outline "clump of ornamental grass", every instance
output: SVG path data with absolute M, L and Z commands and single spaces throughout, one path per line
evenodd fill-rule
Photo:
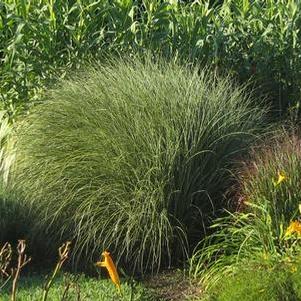
M 31 221 L 28 206 L 12 196 L 5 193 L 0 189 L 0 217 L 1 215 L 0 222 L 0 243 L 3 243 L 7 241 L 12 242 L 16 242 L 21 237 L 25 237 L 30 230 Z
M 6 191 L 6 186 L 11 165 L 14 163 L 13 140 L 13 127 L 10 122 L 5 111 L 0 110 L 0 218 L 0 244 L 7 241 L 11 242 L 17 242 L 20 237 L 24 237 L 29 229 L 30 221 L 29 213 L 26 204 L 22 203 L 14 193 Z
M 88 260 L 97 255 L 98 249 L 109 249 L 117 260 L 121 259 L 134 271 L 155 270 L 183 256 L 187 250 L 187 239 L 191 239 L 215 209 L 221 206 L 222 194 L 229 183 L 233 159 L 246 152 L 246 148 L 255 138 L 262 128 L 265 110 L 254 106 L 252 98 L 246 95 L 244 88 L 236 87 L 229 78 L 218 78 L 213 74 L 197 69 L 191 69 L 165 62 L 154 63 L 147 59 L 144 63 L 140 61 L 113 61 L 91 68 L 69 80 L 62 81 L 58 87 L 50 91 L 45 102 L 35 107 L 31 113 L 16 129 L 15 164 L 9 180 L 10 186 L 22 196 L 26 203 L 30 204 L 36 217 L 34 233 L 49 233 L 46 240 L 73 239 L 75 260 Z

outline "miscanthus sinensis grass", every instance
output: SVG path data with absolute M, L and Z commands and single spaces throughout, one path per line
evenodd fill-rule
M 135 271 L 154 270 L 184 256 L 188 247 L 187 242 L 200 235 L 202 224 L 220 204 L 222 194 L 229 181 L 229 169 L 234 158 L 246 152 L 246 148 L 256 137 L 263 124 L 264 109 L 253 106 L 252 99 L 246 95 L 243 88 L 238 88 L 227 78 L 218 78 L 213 74 L 197 69 L 191 69 L 165 62 L 154 63 L 147 59 L 144 63 L 140 61 L 112 61 L 87 70 L 69 80 L 62 81 L 58 87 L 48 92 L 48 100 L 36 107 L 28 117 L 18 125 L 16 132 L 16 158 L 10 181 L 13 188 L 31 205 L 36 217 L 34 233 L 49 232 L 49 241 L 61 238 L 74 240 L 75 260 L 87 260 L 97 254 L 97 250 L 109 248 L 116 259 L 120 259 Z

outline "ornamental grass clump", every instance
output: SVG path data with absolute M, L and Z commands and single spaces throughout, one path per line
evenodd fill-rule
M 165 62 L 153 63 L 148 59 L 143 63 L 139 61 L 112 61 L 87 70 L 69 80 L 62 81 L 58 87 L 48 93 L 48 100 L 37 106 L 16 129 L 16 158 L 9 182 L 31 207 L 36 216 L 34 232 L 39 233 L 47 230 L 49 242 L 58 238 L 73 239 L 75 260 L 80 261 L 96 258 L 99 249 L 110 249 L 117 261 L 121 258 L 128 268 L 136 271 L 155 270 L 183 256 L 187 250 L 187 239 L 200 234 L 201 225 L 220 204 L 222 194 L 229 183 L 229 171 L 235 158 L 246 152 L 246 146 L 256 138 L 256 134 L 262 129 L 264 109 L 254 107 L 252 99 L 246 95 L 243 88 L 238 88 L 227 78 L 222 79 L 202 70 L 191 69 Z

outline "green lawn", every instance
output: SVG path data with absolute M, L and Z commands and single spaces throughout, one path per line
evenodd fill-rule
M 121 288 L 122 292 L 122 296 L 119 296 L 117 291 L 111 281 L 104 279 L 91 278 L 82 275 L 75 281 L 70 274 L 65 274 L 57 278 L 54 282 L 52 287 L 50 288 L 47 301 L 58 301 L 62 300 L 69 301 L 73 300 L 88 301 L 110 301 L 115 300 L 138 301 L 154 301 L 159 299 L 155 297 L 144 287 L 136 282 L 132 284 L 123 282 Z M 43 288 L 45 281 L 45 276 L 34 275 L 21 278 L 18 284 L 17 300 L 24 301 L 29 301 L 42 300 Z M 0 300 L 3 301 L 10 300 L 10 283 L 0 292 Z M 64 298 L 63 297 L 66 284 L 71 281 L 73 283 L 68 291 L 68 295 Z M 79 291 L 76 287 L 75 282 L 79 288 Z M 77 298 L 80 294 L 80 299 Z

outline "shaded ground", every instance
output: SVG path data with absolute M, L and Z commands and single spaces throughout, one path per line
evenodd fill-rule
M 56 278 L 52 286 L 49 291 L 49 295 L 47 301 L 77 300 L 84 301 L 119 301 L 123 300 L 136 301 L 201 301 L 200 296 L 200 289 L 198 285 L 191 282 L 181 270 L 167 270 L 155 276 L 149 276 L 143 282 L 129 281 L 123 278 L 121 280 L 122 296 L 120 296 L 112 282 L 108 279 L 107 275 L 99 275 L 99 277 L 90 277 L 82 275 L 75 275 L 67 273 L 61 273 Z M 47 278 L 45 273 L 35 272 L 28 274 L 21 274 L 18 284 L 17 300 L 24 301 L 37 301 L 41 299 Z M 0 291 L 0 301 L 9 301 L 11 293 L 11 280 Z M 0 287 L 3 280 L 0 279 Z M 66 293 L 65 297 L 62 296 Z
M 200 287 L 196 283 L 192 283 L 185 275 L 183 271 L 177 270 L 168 270 L 157 275 L 152 277 L 148 277 L 143 284 L 143 285 L 150 290 L 152 295 L 156 296 L 157 300 L 168 301 L 181 301 L 188 300 L 186 301 L 199 300 L 200 298 Z

